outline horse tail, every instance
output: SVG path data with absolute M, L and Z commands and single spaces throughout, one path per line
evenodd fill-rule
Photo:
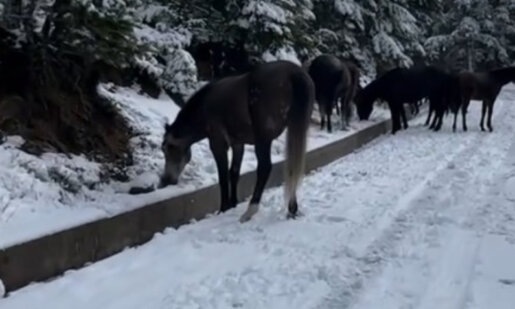
M 352 82 L 351 87 L 352 87 L 351 100 L 354 100 L 354 98 L 360 87 L 359 81 L 360 77 L 360 72 L 358 67 L 353 65 L 349 67 L 351 68 L 350 69 Z
M 285 197 L 287 201 L 290 214 L 294 215 L 297 210 L 296 191 L 301 181 L 304 174 L 304 170 L 307 141 L 307 134 L 313 106 L 315 88 L 312 80 L 305 72 L 296 72 L 291 76 L 292 90 L 292 100 L 289 112 L 287 126 L 286 157 L 285 180 Z
M 347 99 L 346 107 L 348 111 L 348 113 L 346 116 L 347 123 L 348 122 L 352 116 L 352 111 L 353 111 L 351 103 L 354 102 L 355 104 L 355 98 L 358 91 L 360 75 L 360 73 L 359 69 L 356 65 L 352 64 L 348 66 L 351 80 L 349 95 Z

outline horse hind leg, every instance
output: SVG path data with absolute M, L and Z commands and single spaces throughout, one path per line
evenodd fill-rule
M 487 102 L 485 101 L 483 101 L 482 108 L 482 113 L 481 117 L 480 124 L 481 131 L 485 131 L 484 126 L 484 120 L 487 110 Z
M 453 132 L 456 132 L 457 122 L 458 111 L 455 111 L 453 112 L 454 116 L 453 126 L 452 129 L 453 127 Z
M 331 119 L 333 106 L 334 106 L 333 102 L 335 102 L 332 100 L 327 102 L 326 103 L 325 108 L 326 108 L 327 126 L 327 131 L 330 133 L 332 133 L 332 124 Z
M 427 118 L 425 124 L 425 126 L 428 126 L 430 123 L 431 117 L 434 111 L 434 110 L 433 106 L 430 105 Z
M 492 123 L 491 125 L 493 111 L 494 101 L 495 100 L 492 100 L 488 102 L 488 113 L 487 126 L 490 132 L 494 131 L 493 130 Z
M 261 141 L 256 143 L 255 148 L 256 156 L 258 161 L 257 172 L 257 179 L 253 194 L 247 209 L 244 214 L 240 218 L 240 222 L 243 223 L 248 221 L 257 213 L 259 209 L 259 205 L 264 189 L 269 177 L 272 168 L 271 157 L 271 141 Z
M 409 103 L 410 111 L 411 115 L 416 115 L 416 102 L 414 103 Z
M 401 125 L 400 124 L 400 113 L 397 104 L 388 102 L 389 108 L 390 106 L 391 119 L 392 125 L 392 129 L 391 133 L 394 134 L 399 130 L 400 130 Z
M 402 119 L 404 129 L 407 129 L 408 127 L 408 123 L 406 114 L 403 104 L 401 104 L 400 107 L 400 115 Z
M 232 145 L 232 159 L 230 171 L 230 196 L 229 207 L 234 208 L 238 203 L 238 193 L 237 191 L 240 174 L 241 166 L 244 153 L 244 145 L 242 144 Z
M 320 129 L 323 130 L 324 130 L 325 126 L 325 109 L 323 104 L 319 103 L 318 105 L 319 109 L 320 119 Z
M 469 102 L 462 102 L 461 110 L 462 114 L 462 126 L 464 131 L 467 131 L 466 116 Z

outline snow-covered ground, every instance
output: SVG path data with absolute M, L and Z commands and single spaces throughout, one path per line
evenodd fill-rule
M 17 148 L 24 142 L 20 137 L 11 136 L 0 147 L 0 249 L 28 240 L 99 219 L 119 214 L 147 204 L 206 186 L 217 182 L 216 167 L 206 141 L 193 145 L 193 160 L 186 168 L 180 180 L 180 184 L 150 193 L 136 196 L 128 194 L 131 187 L 147 187 L 157 184 L 164 162 L 160 148 L 165 123 L 173 121 L 179 109 L 166 95 L 156 100 L 138 94 L 137 90 L 121 88 L 111 92 L 106 84 L 98 88 L 101 94 L 112 99 L 139 134 L 132 140 L 135 164 L 129 171 L 130 181 L 123 183 L 111 181 L 107 183 L 101 181 L 102 166 L 92 162 L 81 156 L 66 156 L 58 154 L 48 154 L 38 157 L 25 153 Z M 316 125 L 309 133 L 309 148 L 315 148 L 334 141 L 388 117 L 388 113 L 383 109 L 377 109 L 371 121 L 354 123 L 351 131 L 337 131 L 331 135 L 320 131 Z M 242 171 L 249 171 L 257 166 L 252 146 L 247 146 Z M 282 160 L 284 135 L 273 143 L 273 161 Z
M 296 220 L 286 220 L 281 188 L 266 190 L 261 211 L 250 223 L 240 224 L 237 219 L 245 209 L 245 205 L 218 216 L 156 235 L 152 241 L 76 271 L 71 271 L 51 282 L 34 284 L 12 293 L 0 302 L 1 309 L 25 309 L 44 304 L 50 308 L 149 308 L 185 309 L 194 308 L 392 308 L 478 308 L 513 309 L 515 302 L 515 111 L 515 86 L 504 90 L 494 109 L 494 133 L 479 132 L 480 103 L 472 102 L 469 114 L 469 132 L 451 133 L 449 116 L 442 132 L 432 133 L 422 126 L 423 117 L 411 122 L 412 127 L 393 136 L 387 134 L 358 151 L 308 176 L 302 185 L 301 209 L 305 215 Z

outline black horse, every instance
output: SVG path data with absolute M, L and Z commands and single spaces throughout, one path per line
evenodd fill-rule
M 494 130 L 491 123 L 494 103 L 503 86 L 511 82 L 515 82 L 515 67 L 505 67 L 507 68 L 496 69 L 484 72 L 463 72 L 459 74 L 459 84 L 461 95 L 460 101 L 453 110 L 454 116 L 453 130 L 456 130 L 457 115 L 460 106 L 461 107 L 463 124 L 463 130 L 467 131 L 466 119 L 466 115 L 470 100 L 483 100 L 482 110 L 482 114 L 480 122 L 480 129 L 485 132 L 484 125 L 485 116 L 487 119 L 487 126 L 490 132 Z
M 324 129 L 326 120 L 328 133 L 332 131 L 331 117 L 333 108 L 337 105 L 337 101 L 341 98 L 340 112 L 342 123 L 342 128 L 349 124 L 352 115 L 351 102 L 357 90 L 359 79 L 359 69 L 354 64 L 341 61 L 341 60 L 334 56 L 325 54 L 317 57 L 310 63 L 308 71 L 315 85 L 316 93 L 316 99 L 318 104 L 321 117 L 321 128 Z
M 392 135 L 401 129 L 401 117 L 404 129 L 408 127 L 407 119 L 403 104 L 408 103 L 415 102 L 427 97 L 436 115 L 431 126 L 436 132 L 441 129 L 443 119 L 443 115 L 453 92 L 457 90 L 455 78 L 450 74 L 431 66 L 426 67 L 408 68 L 398 68 L 390 70 L 372 82 L 360 91 L 356 99 L 359 118 L 362 120 L 368 119 L 373 109 L 373 104 L 376 99 L 381 99 L 387 102 L 391 112 L 392 122 Z
M 180 174 L 190 159 L 190 149 L 191 145 L 207 137 L 217 165 L 221 199 L 220 211 L 225 211 L 238 205 L 237 187 L 244 150 L 244 144 L 254 144 L 258 162 L 257 171 L 257 182 L 247 210 L 241 217 L 240 222 L 248 221 L 258 210 L 261 196 L 271 171 L 271 144 L 287 127 L 285 191 L 288 204 L 288 217 L 294 217 L 297 213 L 298 207 L 296 193 L 297 187 L 302 180 L 308 131 L 314 100 L 314 85 L 308 74 L 299 66 L 287 61 L 276 61 L 256 66 L 249 73 L 219 80 L 206 85 L 193 95 L 181 110 L 172 124 L 166 126 L 162 147 L 165 157 L 165 170 L 161 180 L 162 186 L 177 183 Z M 233 158 L 229 171 L 227 152 L 232 147 Z

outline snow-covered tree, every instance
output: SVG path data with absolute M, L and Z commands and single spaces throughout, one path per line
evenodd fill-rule
M 498 10 L 503 10 L 503 7 L 496 7 L 498 1 L 486 0 L 450 0 L 446 2 L 447 12 L 439 19 L 434 28 L 434 35 L 428 38 L 425 44 L 430 59 L 443 61 L 448 66 L 453 67 L 457 70 L 465 68 L 469 70 L 474 70 L 486 66 L 507 63 L 508 59 L 508 54 L 505 47 L 502 43 L 504 35 L 504 29 L 508 24 L 501 26 L 493 20 L 499 17 L 495 15 Z M 509 22 L 506 15 L 503 17 Z
M 239 15 L 240 15 L 235 24 L 238 29 L 240 34 L 245 42 L 245 46 L 251 54 L 258 61 L 263 57 L 268 60 L 277 59 L 288 59 L 298 63 L 296 51 L 309 47 L 311 39 L 308 35 L 308 24 L 315 19 L 312 9 L 312 4 L 310 0 L 295 1 L 291 0 L 248 0 L 243 3 Z

